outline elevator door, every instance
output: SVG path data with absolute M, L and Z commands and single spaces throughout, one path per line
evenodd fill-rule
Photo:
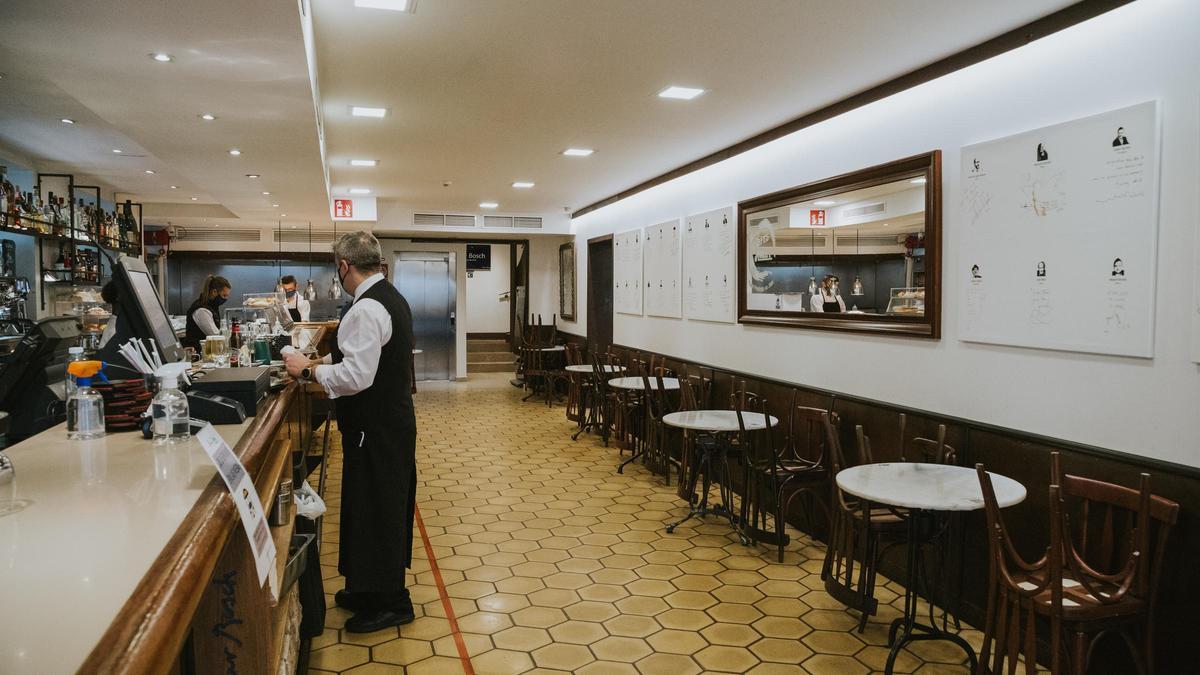
M 415 348 L 421 352 L 414 356 L 416 380 L 443 380 L 454 379 L 456 293 L 453 268 L 449 253 L 399 253 L 396 262 L 396 287 L 409 303 L 412 312 Z

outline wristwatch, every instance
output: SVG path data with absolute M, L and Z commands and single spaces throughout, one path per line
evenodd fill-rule
M 302 379 L 312 381 L 312 368 L 313 367 L 309 366 L 302 369 L 301 374 Z

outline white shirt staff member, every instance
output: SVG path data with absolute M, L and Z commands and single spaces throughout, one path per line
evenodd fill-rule
M 819 286 L 819 292 L 811 296 L 810 307 L 812 312 L 846 312 L 846 307 L 836 287 L 837 278 L 832 275 L 826 275 Z
M 285 275 L 280 279 L 280 283 L 284 290 L 286 295 L 286 306 L 293 322 L 308 322 L 310 319 L 311 309 L 310 302 L 299 294 L 297 290 L 298 285 L 296 278 L 292 275 Z
M 342 438 L 343 462 L 339 559 L 339 571 L 346 579 L 346 587 L 335 595 L 335 604 L 356 613 L 344 624 L 347 632 L 368 633 L 414 621 L 414 610 L 405 583 L 406 571 L 411 565 L 416 482 L 415 444 L 416 427 L 411 390 L 413 333 L 411 311 L 405 299 L 380 273 L 381 248 L 373 235 L 361 231 L 342 236 L 332 245 L 340 283 L 355 299 L 338 326 L 337 343 L 329 359 L 314 363 L 296 351 L 285 356 L 286 369 L 292 376 L 317 381 L 335 403 L 338 426 Z

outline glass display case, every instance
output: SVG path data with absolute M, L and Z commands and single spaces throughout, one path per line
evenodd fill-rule
M 906 288 L 891 288 L 886 313 L 894 315 L 923 315 L 925 311 L 925 287 L 908 287 Z

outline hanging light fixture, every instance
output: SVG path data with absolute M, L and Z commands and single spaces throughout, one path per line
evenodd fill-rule
M 308 223 L 308 242 L 309 264 L 309 273 L 308 278 L 304 292 L 304 298 L 309 301 L 313 301 L 317 299 L 317 291 L 312 276 L 312 229 L 311 220 Z
M 817 290 L 817 286 L 815 278 L 815 232 L 810 226 L 810 282 L 808 286 L 808 292 L 810 296 L 816 294 Z
M 860 230 L 856 230 L 856 274 L 852 284 L 851 295 L 854 296 L 862 296 L 865 294 L 860 275 L 860 260 L 858 257 L 860 254 Z
M 330 285 L 328 292 L 328 298 L 332 300 L 337 300 L 341 298 L 342 294 L 342 288 L 338 277 L 336 265 L 336 259 L 335 264 Z M 334 234 L 334 241 L 337 241 L 336 221 L 333 222 Z

